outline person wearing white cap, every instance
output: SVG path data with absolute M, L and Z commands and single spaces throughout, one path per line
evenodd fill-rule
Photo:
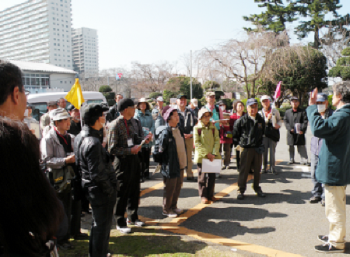
M 42 139 L 40 144 L 41 158 L 46 164 L 49 169 L 62 169 L 65 173 L 68 166 L 72 167 L 75 163 L 75 156 L 73 152 L 73 140 L 67 132 L 70 127 L 71 117 L 65 109 L 60 108 L 50 111 L 50 115 L 52 127 L 45 135 Z M 57 245 L 63 249 L 71 249 L 72 247 L 69 241 L 70 237 L 70 233 L 72 192 L 72 188 L 71 183 L 67 183 L 66 187 L 57 192 L 58 198 L 62 201 L 68 220 L 68 233 L 63 237 L 58 239 Z
M 275 154 L 277 142 L 279 141 L 280 135 L 279 130 L 282 124 L 282 122 L 279 111 L 275 108 L 271 108 L 271 101 L 269 96 L 265 95 L 261 96 L 261 101 L 263 108 L 259 113 L 265 120 L 265 132 L 263 136 L 263 142 L 265 149 L 263 156 L 263 167 L 261 173 L 267 173 L 267 158 L 269 154 L 270 172 L 271 173 L 276 175 L 277 173 L 275 166 Z
M 198 100 L 196 98 L 192 98 L 194 99 L 191 99 L 189 106 L 194 113 L 197 118 L 198 118 L 198 114 L 199 110 L 198 105 Z
M 163 106 L 164 100 L 162 96 L 160 96 L 156 99 L 157 101 L 157 105 L 153 108 L 152 112 L 152 116 L 155 122 L 155 131 L 158 127 L 163 126 L 166 124 L 166 123 L 162 116 Z

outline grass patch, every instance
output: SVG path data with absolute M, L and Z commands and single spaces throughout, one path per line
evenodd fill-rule
M 109 249 L 115 257 L 120 256 L 141 257 L 145 256 L 154 257 L 188 257 L 192 256 L 219 257 L 224 257 L 228 256 L 239 257 L 244 256 L 233 252 L 227 247 L 223 250 L 216 249 L 202 241 L 198 241 L 186 240 L 184 236 L 174 234 L 159 230 L 158 231 L 138 228 L 133 228 L 134 233 L 126 235 L 120 233 L 115 229 L 111 230 L 111 236 L 109 242 Z M 59 251 L 60 257 L 83 257 L 88 256 L 88 251 L 89 245 L 88 240 L 74 241 L 70 241 L 74 247 L 74 249 L 67 251 Z

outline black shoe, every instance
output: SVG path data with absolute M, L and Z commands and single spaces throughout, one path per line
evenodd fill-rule
M 261 198 L 266 197 L 266 194 L 261 191 L 260 191 L 256 192 L 256 193 L 258 197 L 263 197 Z
M 287 164 L 289 165 L 294 164 L 294 160 L 292 158 Z
M 77 240 L 85 240 L 89 239 L 89 238 L 88 234 L 84 233 L 79 233 L 78 235 L 74 236 L 74 239 Z
M 244 200 L 244 194 L 243 193 L 239 193 L 237 196 L 237 200 Z
M 325 244 L 328 243 L 328 236 L 326 235 L 318 235 L 317 238 L 318 240 Z
M 307 162 L 303 163 L 305 162 L 301 162 L 300 165 L 311 166 L 310 163 Z
M 197 182 L 197 179 L 194 177 L 187 177 L 187 179 L 188 181 Z
M 317 203 L 322 200 L 321 197 L 316 196 L 312 196 L 309 201 L 311 202 L 309 203 Z
M 342 253 L 346 250 L 344 249 L 338 249 L 331 245 L 327 243 L 328 244 L 326 244 L 315 246 L 315 250 L 318 252 L 327 253 Z

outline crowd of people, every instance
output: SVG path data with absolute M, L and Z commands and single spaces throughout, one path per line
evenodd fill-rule
M 46 256 L 57 245 L 61 250 L 73 248 L 69 239 L 87 239 L 88 235 L 81 232 L 80 225 L 83 211 L 92 214 L 92 225 L 89 237 L 89 256 L 110 256 L 108 245 L 113 216 L 121 233 L 131 233 L 131 226 L 145 226 L 138 216 L 140 197 L 140 183 L 150 178 L 150 157 L 158 163 L 164 184 L 162 216 L 176 217 L 184 212 L 177 205 L 185 175 L 189 182 L 197 182 L 200 201 L 205 205 L 217 200 L 214 196 L 216 177 L 220 172 L 206 172 L 204 161 L 224 160 L 221 169 L 229 169 L 233 149 L 235 154 L 238 173 L 238 200 L 244 200 L 249 172 L 254 174 L 253 189 L 258 197 L 266 197 L 260 186 L 261 173 L 278 174 L 275 159 L 276 146 L 280 138 L 282 119 L 278 110 L 273 107 L 269 96 L 261 96 L 262 110 L 258 109 L 258 101 L 253 98 L 247 100 L 246 105 L 241 101 L 235 100 L 231 113 L 223 100 L 216 103 L 215 92 L 206 92 L 206 105 L 199 109 L 197 98 L 188 100 L 185 94 L 178 95 L 176 104 L 165 106 L 161 96 L 156 99 L 158 105 L 152 109 L 146 98 L 142 98 L 135 102 L 129 98 L 124 99 L 122 94 L 116 94 L 116 104 L 110 108 L 104 103 L 83 104 L 80 109 L 71 105 L 67 106 L 64 99 L 47 103 L 48 112 L 40 118 L 40 136 L 36 135 L 29 124 L 38 122 L 30 116 L 34 108 L 27 103 L 21 70 L 16 65 L 0 61 L 0 156 L 4 158 L 0 175 L 0 203 L 3 209 L 0 213 L 0 255 L 9 253 L 30 256 Z M 310 97 L 309 106 L 306 111 L 300 108 L 300 101 L 295 96 L 291 98 L 291 108 L 284 116 L 290 157 L 289 164 L 294 164 L 294 145 L 296 145 L 303 164 L 308 165 L 305 134 L 309 121 L 314 136 L 311 141 L 311 172 L 313 184 L 311 203 L 321 202 L 326 207 L 326 215 L 330 223 L 329 235 L 318 237 L 325 244 L 314 247 L 318 252 L 344 252 L 345 236 L 345 188 L 350 182 L 350 176 L 345 172 L 350 160 L 347 156 L 350 150 L 349 146 L 350 84 L 342 81 L 334 86 L 333 105 L 337 108 L 334 112 L 329 108 L 327 96 L 314 90 Z M 198 178 L 193 173 L 193 162 L 197 164 Z M 10 233 L 14 228 L 18 233 Z

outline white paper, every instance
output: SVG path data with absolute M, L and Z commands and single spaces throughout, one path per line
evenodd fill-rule
M 297 134 L 299 134 L 301 130 L 301 123 L 295 123 L 295 130 Z
M 30 129 L 35 131 L 34 133 L 37 138 L 39 139 L 41 138 L 40 129 L 39 123 L 34 123 L 33 122 L 29 123 L 30 125 L 29 129 L 30 127 Z
M 275 127 L 276 123 L 276 118 L 274 114 L 271 119 L 272 123 L 272 126 Z
M 205 173 L 219 173 L 221 172 L 222 164 L 222 160 L 220 159 L 214 159 L 212 162 L 208 159 L 202 159 L 202 172 Z

